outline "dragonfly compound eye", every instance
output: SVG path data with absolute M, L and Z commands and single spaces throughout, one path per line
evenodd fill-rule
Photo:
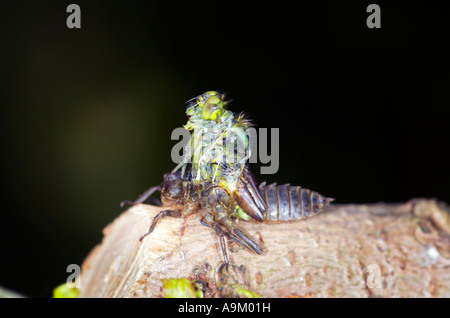
M 204 93 L 204 95 L 213 96 L 219 95 L 220 94 L 216 91 L 206 91 L 208 92 Z
M 206 120 L 216 120 L 223 112 L 223 102 L 219 97 L 214 95 L 214 96 L 209 97 L 204 104 L 202 111 L 202 117 Z

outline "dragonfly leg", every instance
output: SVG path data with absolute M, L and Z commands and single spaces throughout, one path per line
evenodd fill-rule
M 159 200 L 151 198 L 150 197 L 153 193 L 157 191 L 161 191 L 161 186 L 155 186 L 153 187 L 152 187 L 147 190 L 135 201 L 126 200 L 121 202 L 120 206 L 123 207 L 126 205 L 136 205 L 142 203 L 144 203 L 146 200 L 151 199 L 157 204 L 155 205 L 161 206 L 162 204 Z
M 260 254 L 262 251 L 261 247 L 247 236 L 244 232 L 237 228 L 233 228 L 232 232 L 228 229 L 226 225 L 225 225 L 226 230 L 222 229 L 218 222 L 211 222 L 209 225 L 203 218 L 201 221 L 202 224 L 215 230 L 216 234 L 219 236 L 221 248 L 224 260 L 228 270 L 229 260 L 225 240 L 225 236 L 228 238 L 233 240 L 249 250 L 254 252 Z
M 148 235 L 152 233 L 157 223 L 160 218 L 169 217 L 174 217 L 178 218 L 181 217 L 181 212 L 172 210 L 165 210 L 160 212 L 155 216 L 149 229 L 144 235 L 140 237 L 139 241 L 142 242 L 143 239 Z
M 238 228 L 234 228 L 233 231 L 241 240 L 245 242 L 246 245 L 240 244 L 250 249 L 255 252 L 255 253 L 260 254 L 262 251 L 261 247 L 251 239 L 243 232 L 239 229 Z
M 230 218 L 224 218 L 220 220 L 220 224 L 226 229 L 225 234 L 227 237 L 235 241 L 244 247 L 253 252 L 260 254 L 262 251 L 261 247 L 248 236 L 244 231 L 239 228 L 235 222 Z
M 258 254 L 260 254 L 262 251 L 261 247 L 258 244 L 248 237 L 248 235 L 233 223 L 226 220 L 222 220 L 223 223 L 221 223 L 226 229 L 226 233 L 225 231 L 226 236 L 235 241 L 241 245 L 249 250 Z
M 225 233 L 221 227 L 220 227 L 218 223 L 214 222 L 211 224 L 211 228 L 215 230 L 216 234 L 218 235 L 220 240 L 220 244 L 224 260 L 227 272 L 228 272 L 229 262 L 227 251 L 227 247 L 226 245 L 224 235 L 225 237 L 226 231 Z
M 226 266 L 226 270 L 228 271 L 229 261 L 228 257 L 227 248 L 224 236 L 228 236 L 226 232 L 222 229 L 218 223 L 213 221 L 208 223 L 205 219 L 205 217 L 203 217 L 200 221 L 202 225 L 212 228 L 215 231 L 219 238 L 220 242 L 221 249 L 224 260 Z

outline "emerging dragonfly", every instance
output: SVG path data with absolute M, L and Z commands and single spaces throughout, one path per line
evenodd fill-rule
M 238 226 L 239 220 L 263 222 L 267 223 L 295 221 L 312 216 L 320 212 L 334 200 L 313 191 L 296 186 L 271 184 L 262 183 L 259 187 L 247 163 L 250 153 L 248 138 L 244 130 L 250 127 L 250 122 L 241 114 L 236 115 L 223 107 L 230 102 L 224 101 L 226 95 L 213 91 L 209 91 L 189 101 L 187 112 L 189 120 L 185 128 L 192 131 L 190 141 L 186 146 L 183 161 L 170 173 L 165 175 L 163 183 L 148 190 L 135 201 L 124 201 L 121 205 L 145 203 L 155 191 L 160 191 L 162 204 L 171 208 L 164 210 L 156 215 L 148 231 L 139 239 L 142 240 L 153 231 L 159 219 L 165 217 L 184 217 L 200 211 L 202 224 L 213 229 L 219 237 L 224 261 L 227 267 L 229 263 L 225 237 L 233 240 L 255 253 L 261 254 L 261 247 L 255 242 Z
M 191 169 L 192 179 L 195 181 L 210 181 L 217 184 L 226 189 L 231 193 L 235 191 L 239 177 L 242 173 L 244 167 L 250 156 L 249 136 L 247 134 L 246 130 L 252 126 L 243 114 L 236 115 L 224 107 L 231 101 L 225 101 L 225 95 L 214 91 L 209 91 L 189 101 L 186 113 L 189 118 L 188 122 L 184 127 L 191 132 L 191 137 L 190 141 L 185 148 L 183 161 L 173 170 L 176 171 L 180 168 L 184 171 L 188 165 Z

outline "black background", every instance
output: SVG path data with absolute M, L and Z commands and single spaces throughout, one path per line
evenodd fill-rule
M 80 264 L 93 246 L 102 240 L 101 229 L 120 214 L 119 201 L 133 199 L 146 188 L 161 182 L 163 174 L 174 168 L 169 152 L 176 141 L 169 140 L 172 130 L 186 123 L 184 102 L 206 90 L 225 90 L 234 101 L 229 109 L 248 113 L 257 127 L 280 128 L 280 166 L 277 174 L 260 176 L 258 163 L 253 168 L 260 180 L 301 185 L 337 199 L 336 203 L 401 202 L 416 197 L 434 197 L 449 203 L 448 129 L 450 98 L 449 47 L 449 11 L 436 5 L 411 2 L 393 4 L 377 1 L 381 8 L 381 29 L 369 29 L 366 25 L 368 2 L 329 1 L 303 2 L 261 2 L 233 5 L 228 2 L 147 2 L 75 1 L 81 8 L 81 29 L 68 29 L 66 25 L 68 1 L 18 1 L 0 5 L 1 65 L 1 111 L 0 116 L 2 204 L 0 223 L 0 284 L 30 296 L 51 296 L 52 288 L 66 281 L 68 264 Z

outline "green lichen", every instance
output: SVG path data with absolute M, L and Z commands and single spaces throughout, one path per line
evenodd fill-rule
M 258 294 L 247 289 L 239 285 L 234 285 L 236 286 L 233 286 L 234 291 L 240 296 L 238 297 L 253 298 L 262 298 Z
M 53 298 L 77 298 L 79 294 L 79 289 L 76 288 L 74 283 L 64 283 L 54 288 L 53 293 Z
M 172 279 L 162 279 L 164 292 L 167 298 L 197 298 L 197 294 L 192 286 L 191 281 L 187 278 L 174 278 Z

